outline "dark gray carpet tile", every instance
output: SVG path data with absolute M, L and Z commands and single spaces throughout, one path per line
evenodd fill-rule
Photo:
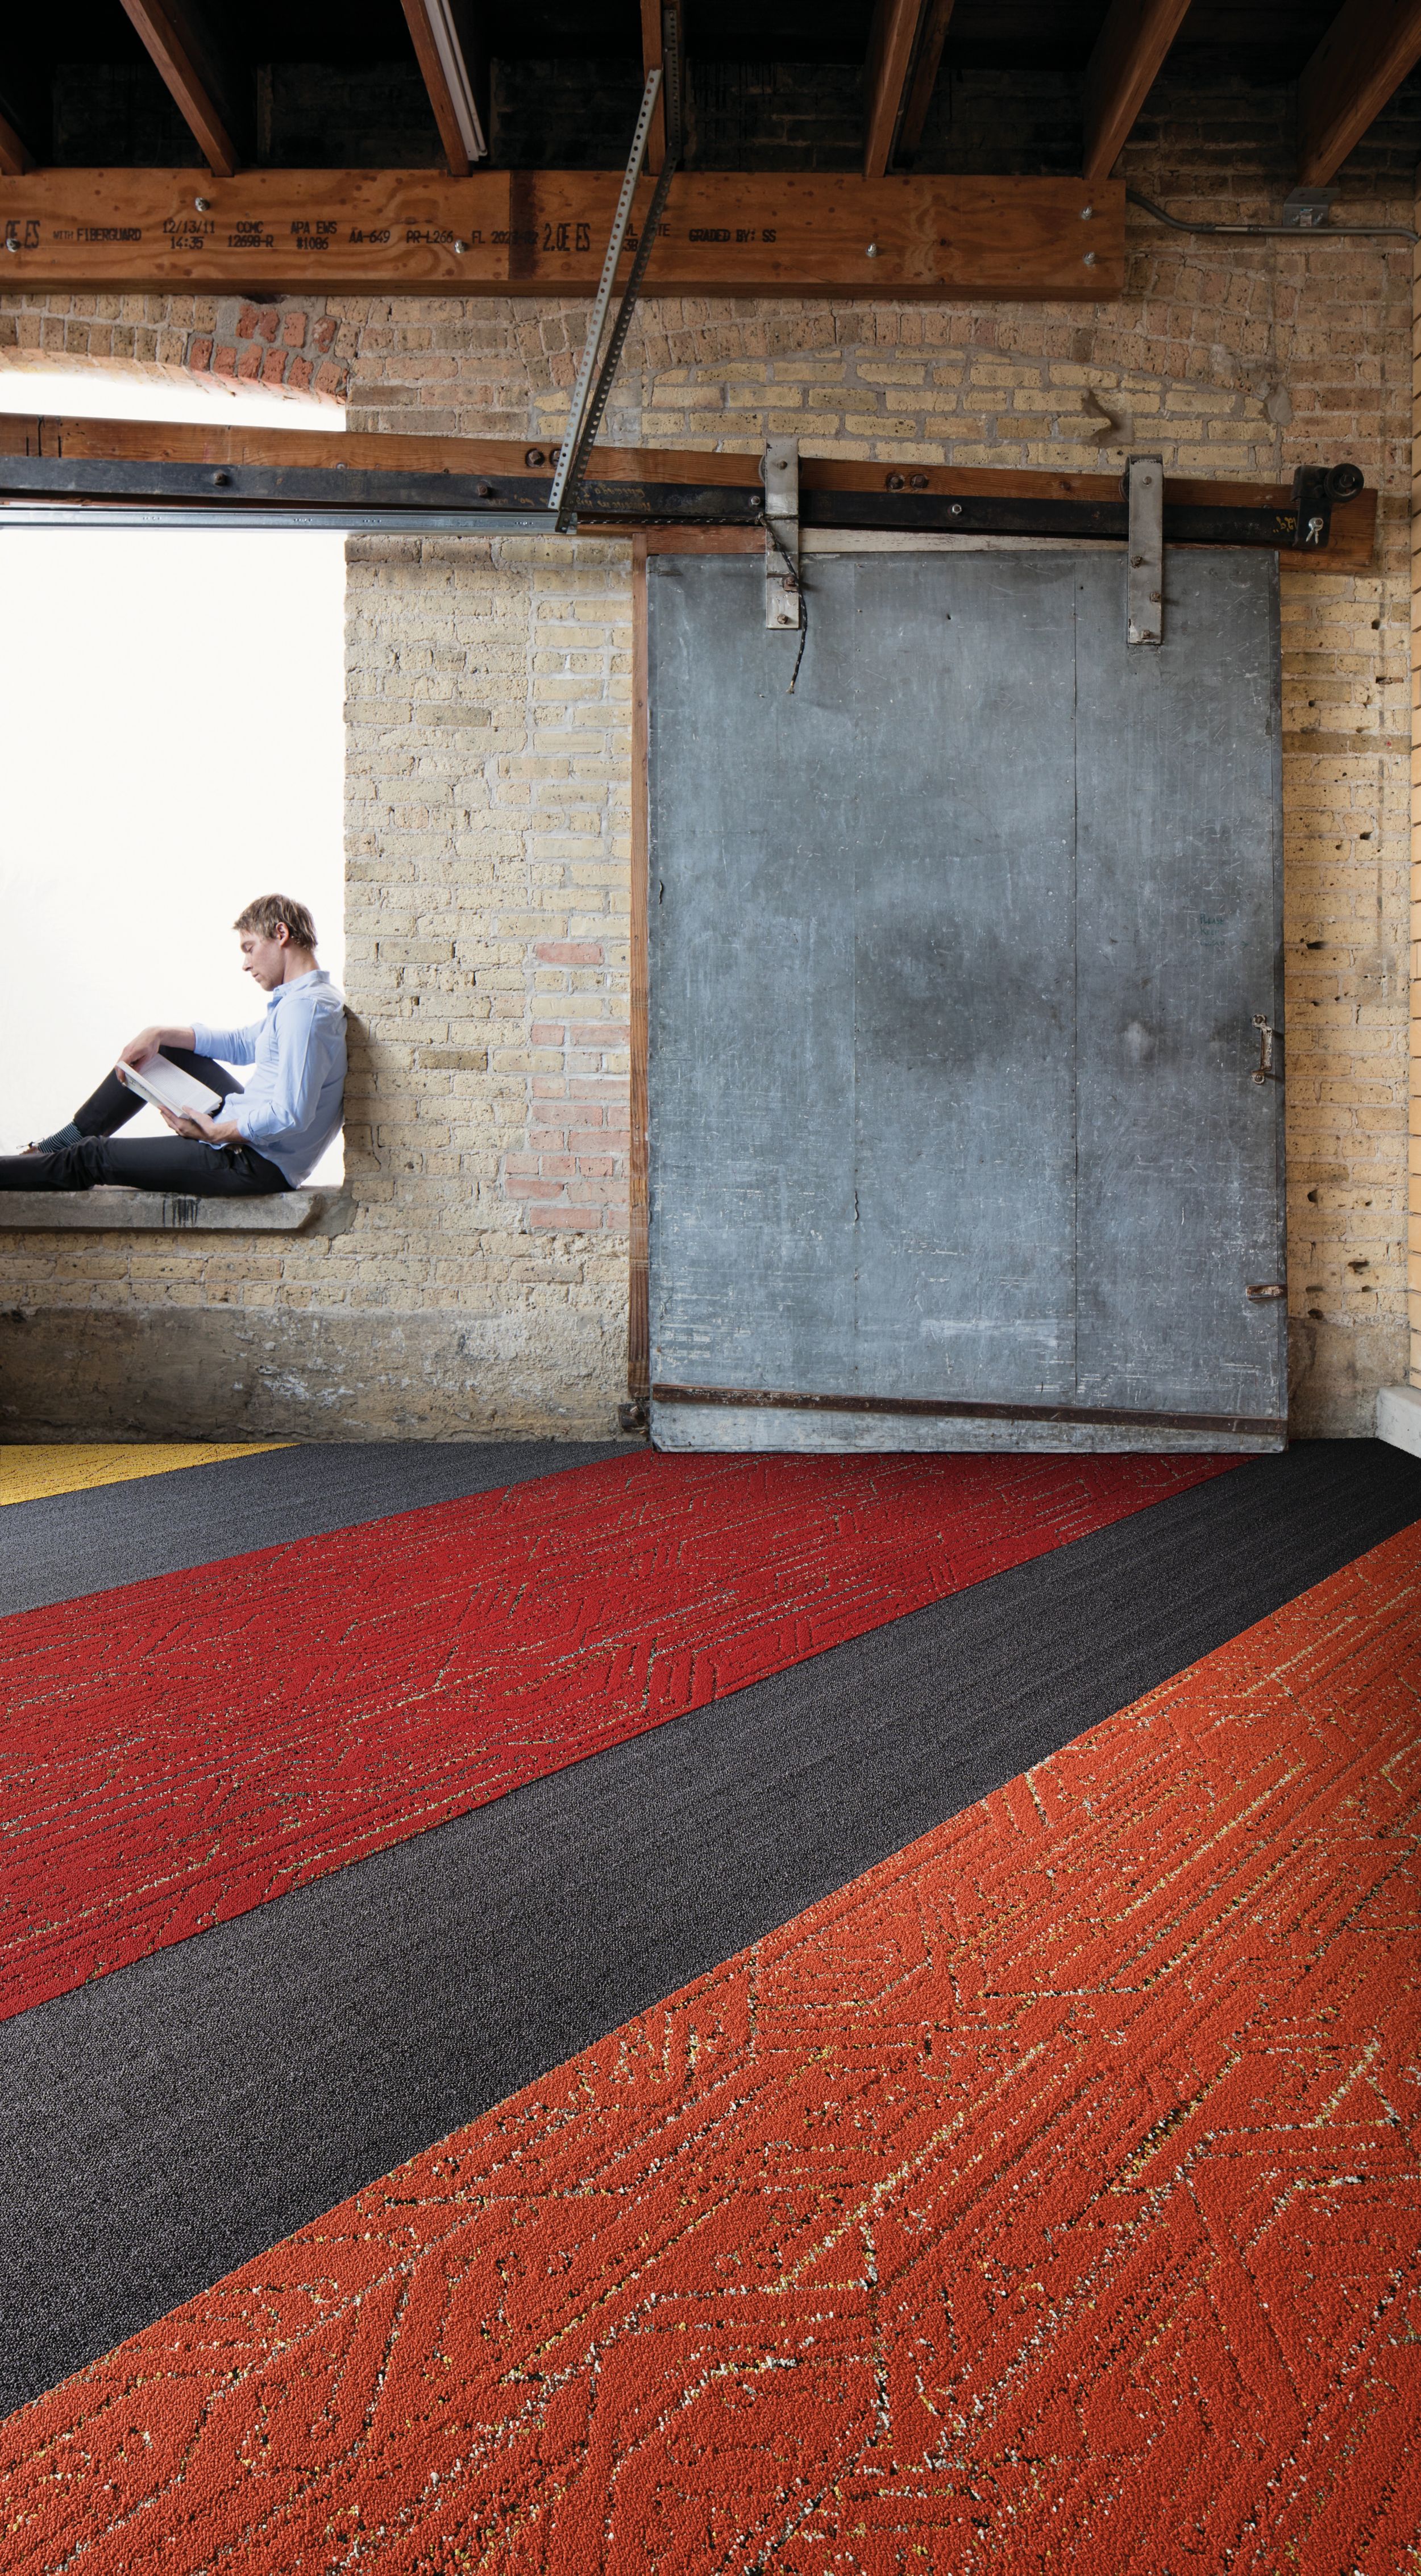
M 541 1441 L 431 1443 L 401 1441 L 292 1447 L 7 1506 L 0 1515 L 0 1614 L 42 1606 L 352 1526 L 398 1512 L 510 1486 L 618 1454 L 633 1444 Z
M 0 2384 L 10 2405 L 38 2392 L 339 2200 L 943 1821 L 1421 1514 L 1421 1465 L 1377 1444 L 1312 1444 L 1238 1470 L 675 1721 L 0 2026 L 5 2132 L 0 2161 Z

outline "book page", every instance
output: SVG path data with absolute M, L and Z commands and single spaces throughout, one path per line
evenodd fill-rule
M 221 1096 L 155 1051 L 138 1069 L 127 1066 L 118 1066 L 119 1075 L 145 1098 L 178 1114 L 189 1114 L 196 1109 L 214 1115 L 221 1108 Z

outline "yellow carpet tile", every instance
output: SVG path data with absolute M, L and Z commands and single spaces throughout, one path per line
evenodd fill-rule
M 0 1506 L 241 1457 L 293 1444 L 268 1442 L 236 1444 L 171 1443 L 0 1445 Z

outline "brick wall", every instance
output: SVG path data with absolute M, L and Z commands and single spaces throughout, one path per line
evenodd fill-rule
M 360 1213 L 348 1234 L 286 1246 L 39 1236 L 5 1243 L 6 1304 L 30 1317 L 23 1388 L 83 1311 L 103 1380 L 129 1373 L 104 1420 L 151 1431 L 292 1428 L 331 1435 L 609 1429 L 622 1385 L 625 1324 L 630 571 L 624 543 L 353 543 L 349 595 L 349 990 L 355 1016 L 347 1164 Z M 1289 1217 L 1297 1430 L 1365 1432 L 1376 1388 L 1406 1375 L 1408 716 L 1411 253 L 1404 243 L 1196 241 L 1132 214 L 1127 298 L 1108 308 L 652 303 L 634 329 L 608 425 L 609 437 L 754 449 L 769 431 L 796 429 L 809 453 L 1088 469 L 1147 444 L 1181 472 L 1285 479 L 1297 462 L 1353 457 L 1384 490 L 1378 567 L 1358 577 L 1284 570 Z M 561 427 L 586 307 L 329 298 L 322 312 L 358 425 L 547 439 Z M 1132 147 L 1130 177 L 1177 208 L 1219 216 L 1218 122 L 1202 116 L 1183 167 L 1176 110 Z M 1287 185 L 1279 101 L 1253 93 L 1225 118 L 1241 218 L 1264 217 Z M 1377 130 L 1339 211 L 1410 223 L 1416 135 L 1402 118 Z M 196 306 L 98 318 L 59 298 L 43 311 L 9 300 L 0 329 L 153 332 L 159 349 L 213 332 Z M 76 1434 L 97 1428 L 92 1387 L 78 1383 L 45 1421 Z M 226 1369 L 242 1391 L 201 1404 Z

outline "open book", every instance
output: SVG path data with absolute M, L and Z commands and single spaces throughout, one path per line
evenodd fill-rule
M 149 1103 L 179 1115 L 191 1115 L 195 1110 L 214 1116 L 223 1107 L 222 1096 L 156 1051 L 138 1068 L 121 1063 L 115 1067 L 119 1080 L 136 1091 Z

